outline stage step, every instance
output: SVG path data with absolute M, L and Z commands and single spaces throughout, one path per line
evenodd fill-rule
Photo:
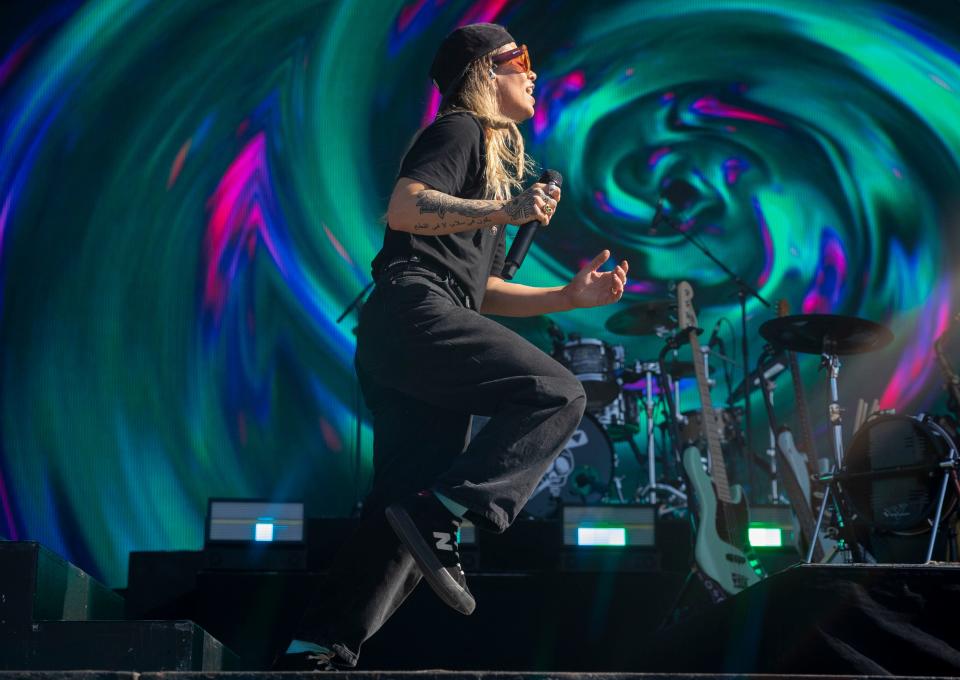
M 7 670 L 68 670 L 72 669 L 150 671 L 219 671 L 239 668 L 237 657 L 221 643 L 192 621 L 41 621 L 19 626 L 5 626 L 0 637 L 0 668 Z M 29 674 L 15 674 L 9 677 L 25 677 Z M 57 674 L 49 677 L 65 677 Z
M 27 541 L 15 542 L 0 541 L 0 626 L 25 624 L 41 620 L 87 621 L 97 619 L 123 619 L 124 601 L 121 597 L 77 567 L 36 542 Z

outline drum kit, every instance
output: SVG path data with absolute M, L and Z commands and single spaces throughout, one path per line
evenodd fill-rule
M 641 502 L 657 505 L 663 513 L 686 508 L 688 488 L 679 462 L 682 449 L 702 440 L 704 430 L 699 411 L 680 411 L 679 380 L 695 375 L 692 361 L 679 361 L 679 348 L 690 329 L 678 329 L 676 300 L 666 299 L 635 304 L 613 314 L 604 325 L 610 333 L 628 336 L 655 336 L 664 343 L 658 357 L 628 360 L 623 346 L 576 335 L 565 336 L 556 325 L 542 317 L 526 324 L 546 330 L 553 356 L 582 382 L 588 399 L 587 412 L 574 437 L 541 482 L 525 511 L 535 517 L 549 517 L 565 504 Z M 858 522 L 878 530 L 906 534 L 931 533 L 925 557 L 931 560 L 938 529 L 956 506 L 960 490 L 956 417 L 902 416 L 883 411 L 865 421 L 845 451 L 839 392 L 841 357 L 881 350 L 893 341 L 893 333 L 882 325 L 857 317 L 822 314 L 803 314 L 770 319 L 758 329 L 769 345 L 754 373 L 730 393 L 729 405 L 747 397 L 785 367 L 769 359 L 791 353 L 819 355 L 826 376 L 829 398 L 826 414 L 832 457 L 820 471 L 811 465 L 809 478 L 800 480 L 817 491 L 810 507 L 817 518 L 817 531 Z M 625 498 L 614 443 L 628 443 L 645 472 L 631 497 Z M 743 447 L 742 408 L 717 409 L 725 444 Z M 960 377 L 948 373 L 954 410 L 960 400 Z M 850 552 L 853 535 L 840 535 L 839 549 Z M 709 342 L 700 349 L 709 375 Z M 811 541 L 806 559 L 812 561 L 814 545 Z M 637 442 L 638 437 L 646 440 L 645 451 Z M 774 492 L 773 502 L 786 502 Z M 960 316 L 953 325 L 960 328 Z
M 664 349 L 657 358 L 629 360 L 622 345 L 574 334 L 567 336 L 547 317 L 498 320 L 552 355 L 582 382 L 587 398 L 586 413 L 570 442 L 544 477 L 525 508 L 526 513 L 535 517 L 551 516 L 564 504 L 645 502 L 656 503 L 664 497 L 673 505 L 685 505 L 687 498 L 683 490 L 678 456 L 666 453 L 658 475 L 657 436 L 661 435 L 679 440 L 669 450 L 678 452 L 681 441 L 700 439 L 698 411 L 679 412 L 680 379 L 694 376 L 693 362 L 678 360 L 676 300 L 666 299 L 635 304 L 614 314 L 605 323 L 606 330 L 616 335 L 633 336 L 653 336 L 663 339 Z M 624 496 L 614 445 L 621 442 L 627 443 L 640 463 L 646 468 L 646 479 L 630 498 Z M 636 442 L 641 432 L 646 442 L 646 452 Z M 679 424 L 677 428 L 669 428 L 668 423 L 675 418 Z M 668 430 L 677 430 L 673 435 L 663 435 Z

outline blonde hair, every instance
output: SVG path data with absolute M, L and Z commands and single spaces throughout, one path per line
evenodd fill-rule
M 496 89 L 489 74 L 493 66 L 493 60 L 488 55 L 472 61 L 455 91 L 445 97 L 441 104 L 437 118 L 459 111 L 469 111 L 479 120 L 484 129 L 485 147 L 485 166 L 484 171 L 485 199 L 509 200 L 512 190 L 522 191 L 524 178 L 535 171 L 535 166 L 531 158 L 526 154 L 524 140 L 515 121 L 501 114 Z

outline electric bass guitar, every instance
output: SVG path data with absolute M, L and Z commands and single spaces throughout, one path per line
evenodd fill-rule
M 722 424 L 713 407 L 698 334 L 698 323 L 692 306 L 693 288 L 684 280 L 677 287 L 679 325 L 688 335 L 701 403 L 702 424 L 712 478 L 704 469 L 700 450 L 693 445 L 683 452 L 683 465 L 692 489 L 699 502 L 699 520 L 695 545 L 695 559 L 700 577 L 715 602 L 735 594 L 758 582 L 764 573 L 755 560 L 748 556 L 748 537 L 749 511 L 746 498 L 740 486 L 729 484 L 722 451 Z

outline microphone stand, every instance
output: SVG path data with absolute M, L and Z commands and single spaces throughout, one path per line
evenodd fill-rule
M 362 456 L 361 439 L 363 418 L 362 417 L 362 394 L 359 383 L 359 376 L 354 383 L 354 403 L 356 427 L 355 435 L 354 458 L 354 511 L 358 514 L 361 506 L 360 495 L 360 472 Z M 335 321 L 338 325 L 349 315 L 351 311 L 356 310 L 358 317 L 363 306 L 365 297 L 375 284 L 372 280 L 349 304 Z M 352 331 L 356 335 L 356 326 Z
M 742 350 L 744 383 L 745 388 L 743 398 L 746 431 L 745 444 L 747 449 L 745 458 L 748 463 L 747 469 L 750 492 L 754 492 L 754 481 L 752 457 L 751 419 L 750 415 L 749 400 L 752 386 L 749 381 L 750 376 L 746 310 L 746 301 L 748 296 L 754 297 L 766 307 L 771 309 L 771 304 L 759 294 L 757 290 L 745 282 L 719 259 L 705 246 L 692 236 L 677 226 L 674 219 L 671 215 L 662 215 L 660 221 L 667 225 L 703 253 L 723 271 L 737 288 L 737 296 L 739 301 L 741 316 Z

